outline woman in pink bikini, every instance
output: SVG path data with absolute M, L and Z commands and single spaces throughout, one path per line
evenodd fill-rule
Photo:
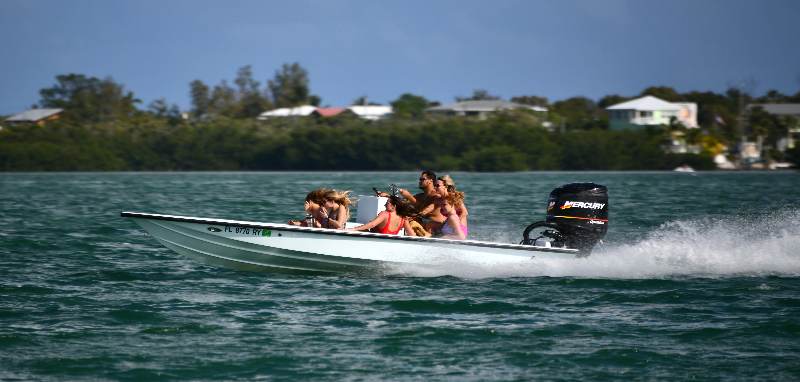
M 386 234 L 397 235 L 401 229 L 405 229 L 405 236 L 416 236 L 409 223 L 416 214 L 414 207 L 408 203 L 395 196 L 390 196 L 385 205 L 385 209 L 372 220 L 366 224 L 350 229 L 356 231 L 365 231 L 369 230 L 370 232 Z
M 465 239 L 468 235 L 468 211 L 464 203 L 464 193 L 456 190 L 454 181 L 448 174 L 437 179 L 434 184 L 435 190 L 439 196 L 435 202 L 436 206 L 440 209 L 442 215 L 448 218 L 441 226 L 441 231 L 443 235 L 456 236 L 461 239 Z M 455 230 L 455 223 L 451 227 L 449 215 L 455 215 L 458 223 L 457 225 L 459 229 Z M 463 233 L 463 237 L 457 236 L 455 231 L 459 231 Z
M 433 183 L 438 195 L 434 200 L 434 208 L 437 208 L 445 219 L 440 225 L 434 228 L 434 237 L 463 240 L 467 238 L 467 232 L 466 227 L 462 226 L 460 220 L 455 208 L 448 201 L 447 194 L 443 191 L 446 187 L 443 180 L 438 179 Z

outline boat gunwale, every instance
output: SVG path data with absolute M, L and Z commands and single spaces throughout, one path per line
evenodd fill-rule
M 516 244 L 497 243 L 473 240 L 459 240 L 413 236 L 404 236 L 383 234 L 368 232 L 339 230 L 294 226 L 286 224 L 243 221 L 185 216 L 148 213 L 127 211 L 122 211 L 120 217 L 151 219 L 169 221 L 203 224 L 234 226 L 254 228 L 266 228 L 272 230 L 342 236 L 368 237 L 378 239 L 423 242 L 439 243 L 481 247 L 520 250 L 534 252 L 579 253 L 578 249 L 565 248 L 532 246 Z

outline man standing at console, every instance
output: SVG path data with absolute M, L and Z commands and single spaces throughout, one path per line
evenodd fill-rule
M 440 226 L 446 220 L 445 216 L 441 214 L 440 209 L 435 208 L 434 201 L 438 196 L 434 187 L 434 183 L 436 180 L 436 174 L 430 170 L 425 170 L 421 172 L 418 181 L 418 186 L 423 192 L 413 195 L 407 190 L 402 188 L 398 190 L 401 196 L 413 204 L 423 221 L 419 222 L 419 228 L 423 228 L 424 232 L 420 231 L 415 225 L 415 231 L 421 236 L 430 236 L 433 229 Z

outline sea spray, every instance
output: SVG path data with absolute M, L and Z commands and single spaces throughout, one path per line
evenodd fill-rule
M 631 243 L 608 243 L 597 246 L 590 257 L 563 259 L 525 259 L 518 262 L 488 266 L 479 261 L 465 261 L 461 257 L 439 254 L 433 265 L 424 267 L 414 266 L 403 266 L 392 268 L 390 272 L 426 277 L 447 275 L 466 278 L 518 277 L 567 277 L 635 279 L 681 277 L 727 277 L 776 275 L 793 276 L 800 275 L 800 211 L 794 210 L 762 215 L 752 215 L 728 217 L 708 217 L 692 220 L 677 220 L 664 223 L 641 240 Z M 497 233 L 505 237 L 508 233 Z

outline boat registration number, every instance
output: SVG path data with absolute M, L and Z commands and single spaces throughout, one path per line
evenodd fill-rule
M 239 234 L 249 235 L 256 236 L 267 236 L 267 237 L 271 236 L 271 231 L 267 229 L 263 229 L 247 227 L 229 226 L 224 226 L 224 232 Z

